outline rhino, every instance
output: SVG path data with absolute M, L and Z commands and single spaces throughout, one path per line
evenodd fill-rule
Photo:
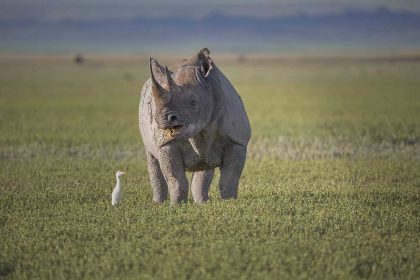
M 222 199 L 237 199 L 239 180 L 246 160 L 247 146 L 251 136 L 250 124 L 242 100 L 233 86 L 211 58 L 209 49 L 204 48 L 188 59 L 184 59 L 172 72 L 166 67 L 161 66 L 156 59 L 150 57 L 150 77 L 142 86 L 139 108 L 139 127 L 146 154 L 149 175 L 153 193 L 153 202 L 162 203 L 166 200 L 169 192 L 171 205 L 186 202 L 188 197 L 189 187 L 186 171 L 192 172 L 191 187 L 192 196 L 195 203 L 202 203 L 208 200 L 208 191 L 214 175 L 214 169 L 218 167 L 220 171 L 219 191 Z

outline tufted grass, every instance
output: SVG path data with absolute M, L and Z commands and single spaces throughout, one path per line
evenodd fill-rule
M 376 60 L 287 60 L 237 62 L 227 58 L 214 59 L 240 92 L 247 108 L 253 130 L 247 162 L 240 185 L 240 198 L 235 201 L 221 201 L 218 197 L 216 179 L 211 188 L 211 201 L 199 207 L 191 202 L 179 207 L 153 204 L 137 121 L 137 110 L 141 85 L 147 76 L 146 57 L 88 57 L 86 65 L 73 65 L 68 57 L 39 56 L 34 57 L 0 57 L 0 278 L 11 279 L 105 279 L 294 279 L 298 278 L 333 279 L 341 278 L 416 279 L 420 273 L 420 97 L 420 62 Z M 123 183 L 125 194 L 122 206 L 111 207 L 110 199 L 116 169 L 127 171 Z

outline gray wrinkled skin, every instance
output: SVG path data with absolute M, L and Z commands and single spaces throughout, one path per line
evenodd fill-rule
M 154 59 L 150 58 L 150 70 L 151 78 L 146 81 L 142 89 L 139 111 L 139 122 L 140 130 L 147 156 L 148 169 L 153 192 L 153 201 L 160 203 L 166 200 L 169 192 L 171 204 L 176 204 L 187 201 L 189 186 L 185 171 L 193 172 L 191 187 L 192 196 L 196 203 L 204 203 L 208 198 L 208 192 L 214 173 L 214 168 L 220 167 L 219 191 L 222 199 L 237 198 L 239 180 L 245 163 L 247 147 L 251 133 L 249 121 L 243 104 L 240 97 L 232 85 L 211 60 L 209 50 L 205 48 L 189 59 L 183 61 L 173 72 L 163 67 Z

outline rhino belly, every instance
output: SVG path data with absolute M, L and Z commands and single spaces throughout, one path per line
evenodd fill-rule
M 181 145 L 181 149 L 183 154 L 184 163 L 186 170 L 192 172 L 213 169 L 220 166 L 222 162 L 223 150 L 221 146 L 216 144 L 212 145 L 210 149 L 207 150 L 197 151 L 187 142 Z

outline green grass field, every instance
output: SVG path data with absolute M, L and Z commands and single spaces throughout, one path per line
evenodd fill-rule
M 191 202 L 178 207 L 153 204 L 143 149 L 138 130 L 138 105 L 141 86 L 148 76 L 147 58 L 138 57 L 96 57 L 79 66 L 73 64 L 70 57 L 1 56 L 0 64 L 0 278 L 11 279 L 105 279 L 294 279 L 298 278 L 329 279 L 365 278 L 384 279 L 419 279 L 420 268 L 420 62 L 389 60 L 250 60 L 243 64 L 227 57 L 214 60 L 231 80 L 243 98 L 253 130 L 246 166 L 240 184 L 238 201 L 221 201 L 218 196 L 216 176 L 211 188 L 211 200 L 201 207 Z M 127 171 L 123 181 L 125 196 L 121 206 L 113 208 L 109 202 L 117 170 Z

